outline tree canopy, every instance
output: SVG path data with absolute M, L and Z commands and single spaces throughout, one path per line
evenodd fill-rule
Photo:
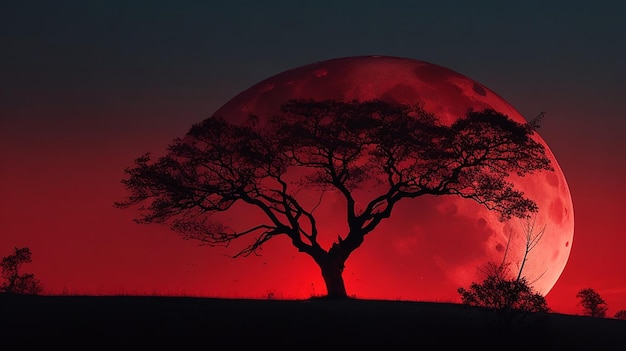
M 276 237 L 287 237 L 297 250 L 311 256 L 320 267 L 330 296 L 346 296 L 342 275 L 346 259 L 382 221 L 391 216 L 394 206 L 403 199 L 431 196 L 451 195 L 473 200 L 498 213 L 502 221 L 513 217 L 526 218 L 538 209 L 536 203 L 521 192 L 507 178 L 510 174 L 523 175 L 537 171 L 553 170 L 542 144 L 532 138 L 540 118 L 521 124 L 494 110 L 470 111 L 450 125 L 441 125 L 437 117 L 416 106 L 376 101 L 357 102 L 292 100 L 285 103 L 277 114 L 264 121 L 252 115 L 247 122 L 236 125 L 228 122 L 228 116 L 214 116 L 194 125 L 183 138 L 177 138 L 169 145 L 166 155 L 153 160 L 149 152 L 136 159 L 134 166 L 126 169 L 127 177 L 121 181 L 130 193 L 126 199 L 114 204 L 122 209 L 137 205 L 141 213 L 136 222 L 167 224 L 186 239 L 193 239 L 208 245 L 226 245 L 237 239 L 249 238 L 248 244 L 233 256 L 254 254 L 263 244 Z M 318 191 L 320 200 L 326 190 L 338 191 L 346 201 L 345 218 L 348 228 L 330 248 L 321 247 L 315 213 L 316 204 L 307 204 L 298 194 L 303 189 Z M 212 215 L 231 210 L 236 203 L 260 210 L 265 218 L 246 229 L 233 230 L 229 224 L 211 219 Z M 354 191 L 365 188 L 376 190 L 372 196 L 358 206 Z
M 600 294 L 591 288 L 583 288 L 577 293 L 576 297 L 579 298 L 579 304 L 583 309 L 583 314 L 588 316 L 595 317 L 599 317 L 604 318 L 608 309 L 607 304 Z

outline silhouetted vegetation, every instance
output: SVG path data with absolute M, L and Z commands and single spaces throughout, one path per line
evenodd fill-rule
M 583 314 L 587 316 L 605 318 L 608 307 L 605 301 L 601 296 L 601 295 L 591 288 L 584 288 L 577 293 L 576 297 L 580 299 L 579 304 L 583 309 Z
M 492 308 L 505 313 L 516 312 L 548 312 L 549 310 L 545 297 L 533 290 L 531 284 L 523 273 L 525 265 L 531 252 L 541 240 L 545 231 L 545 226 L 536 231 L 536 217 L 526 219 L 523 228 L 524 251 L 522 255 L 521 262 L 517 263 L 517 272 L 510 272 L 511 263 L 506 261 L 511 249 L 512 233 L 508 239 L 501 263 L 489 262 L 482 271 L 485 277 L 481 283 L 472 282 L 468 290 L 462 287 L 457 290 L 461 297 L 462 303 L 473 306 Z
M 522 257 L 521 262 L 517 263 L 518 269 L 516 278 L 517 280 L 524 278 L 529 283 L 534 283 L 540 277 L 533 277 L 532 281 L 523 274 L 525 265 L 529 258 L 531 252 L 538 244 L 544 235 L 546 228 L 545 224 L 541 229 L 536 230 L 536 216 L 532 216 L 531 218 L 526 218 L 523 224 L 522 231 L 524 246 L 524 251 Z M 509 236 L 503 259 L 503 264 L 506 259 L 510 249 L 510 245 L 513 240 Z M 514 233 L 509 234 L 514 236 Z
M 620 310 L 615 313 L 614 318 L 617 319 L 626 320 L 626 310 Z
M 377 101 L 354 102 L 293 100 L 283 105 L 280 113 L 264 122 L 252 115 L 246 123 L 235 125 L 228 122 L 228 116 L 215 116 L 193 126 L 184 138 L 175 139 L 164 156 L 152 161 L 149 153 L 137 158 L 134 166 L 126 169 L 128 177 L 122 181 L 130 194 L 125 200 L 114 204 L 121 209 L 137 205 L 142 213 L 136 222 L 167 224 L 186 239 L 194 239 L 205 245 L 228 245 L 239 238 L 246 243 L 234 256 L 255 254 L 263 244 L 276 237 L 287 237 L 297 250 L 310 256 L 320 267 L 329 297 L 348 297 L 342 276 L 346 260 L 378 225 L 392 214 L 395 205 L 401 200 L 428 195 L 451 195 L 473 200 L 498 213 L 503 221 L 513 217 L 526 218 L 538 209 L 536 204 L 506 180 L 509 174 L 523 175 L 537 171 L 553 170 L 542 144 L 531 138 L 539 125 L 539 118 L 527 123 L 519 123 L 494 110 L 470 111 L 449 126 L 441 125 L 436 117 L 418 107 Z M 327 190 L 336 190 L 346 202 L 345 218 L 348 228 L 328 249 L 320 246 L 315 211 Z M 235 205 L 244 205 L 264 218 L 247 228 L 235 229 L 211 216 L 233 209 Z M 356 190 L 365 188 L 376 192 L 364 201 L 355 196 Z M 303 191 L 318 191 L 314 199 L 300 197 Z
M 23 264 L 32 262 L 30 249 L 26 247 L 21 248 L 15 247 L 14 253 L 3 258 L 0 264 L 2 271 L 2 278 L 4 280 L 0 286 L 0 292 L 3 292 L 11 294 L 25 294 L 36 295 L 42 292 L 43 288 L 39 280 L 34 277 L 34 274 L 26 273 L 20 273 L 20 270 Z
M 461 297 L 462 303 L 472 306 L 477 306 L 490 308 L 505 312 L 548 312 L 549 310 L 546 299 L 540 294 L 535 292 L 524 277 L 508 278 L 510 275 L 506 265 L 497 265 L 490 262 L 487 266 L 485 279 L 480 283 L 472 283 L 468 289 L 460 287 L 458 291 Z

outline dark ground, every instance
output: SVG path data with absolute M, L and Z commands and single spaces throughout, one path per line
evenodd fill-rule
M 252 347 L 259 348 L 294 350 L 344 350 L 358 348 L 393 350 L 503 350 L 510 349 L 549 350 L 607 350 L 620 349 L 626 341 L 626 321 L 612 319 L 556 314 L 529 314 L 506 317 L 493 311 L 455 304 L 394 301 L 354 300 L 316 300 L 296 301 L 190 298 L 183 297 L 83 296 L 12 296 L 0 295 L 0 349 L 49 349 L 114 350 L 132 348 L 151 348 L 183 350 L 199 349 L 208 350 L 235 350 Z

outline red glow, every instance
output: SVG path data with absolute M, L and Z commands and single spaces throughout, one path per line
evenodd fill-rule
M 49 293 L 123 294 L 183 294 L 231 297 L 265 297 L 271 294 L 278 298 L 304 298 L 324 292 L 324 286 L 316 265 L 305 255 L 299 253 L 286 241 L 271 242 L 264 248 L 262 257 L 231 259 L 225 256 L 231 249 L 198 247 L 196 242 L 183 241 L 163 227 L 136 225 L 131 220 L 136 214 L 113 208 L 112 204 L 125 195 L 119 180 L 123 177 L 123 170 L 134 158 L 146 151 L 160 152 L 172 138 L 182 135 L 194 121 L 171 121 L 146 132 L 139 125 L 126 130 L 120 124 L 104 133 L 108 127 L 106 121 L 97 126 L 63 125 L 54 124 L 38 132 L 31 129 L 28 117 L 53 113 L 48 120 L 55 121 L 68 111 L 41 108 L 23 112 L 23 118 L 13 122 L 15 133 L 3 141 L 13 152 L 2 154 L 3 169 L 0 204 L 3 216 L 0 226 L 2 234 L 2 256 L 10 253 L 13 246 L 30 246 L 34 263 L 24 266 L 25 270 L 36 273 Z M 427 234 L 438 229 L 441 222 L 406 222 L 416 216 L 408 204 L 394 213 L 399 218 L 378 229 L 396 233 L 391 240 L 376 232 L 366 238 L 366 242 L 348 261 L 344 275 L 349 293 L 359 297 L 372 298 L 453 301 L 458 283 L 441 279 L 442 274 L 472 277 L 471 267 L 478 254 L 466 251 L 470 241 L 482 234 L 460 235 L 452 242 Z M 239 99 L 254 101 L 254 111 L 247 105 L 243 112 L 267 113 L 275 102 L 264 100 L 264 94 L 290 89 L 297 83 L 309 84 L 311 91 L 349 98 L 370 98 L 378 94 L 378 89 L 387 91 L 389 96 L 411 99 L 418 95 L 424 97 L 428 108 L 449 118 L 465 110 L 465 105 L 439 107 L 441 96 L 460 93 L 452 86 L 443 86 L 417 93 L 402 75 L 392 71 L 388 81 L 377 81 L 368 87 L 356 87 L 348 78 L 333 81 L 336 91 L 326 91 L 322 80 L 330 79 L 344 68 L 330 64 L 324 68 L 310 69 L 311 75 L 298 76 L 302 71 L 290 72 L 280 79 L 286 84 L 262 82 L 257 89 L 247 90 Z M 577 290 L 589 284 L 575 279 L 580 272 L 603 272 L 593 260 L 602 261 L 603 267 L 622 264 L 615 257 L 591 256 L 569 264 L 547 297 L 552 309 L 572 313 L 576 312 L 574 297 Z M 597 288 L 611 306 L 626 306 L 620 286 L 626 286 L 626 282 L 614 281 L 615 285 Z M 599 245 L 590 235 L 567 239 L 560 245 L 565 255 L 575 255 L 578 246 Z M 463 86 L 461 81 L 457 83 L 475 95 L 462 96 L 467 104 L 480 107 L 484 96 L 490 96 L 490 90 L 478 84 Z M 425 199 L 420 202 L 426 211 L 419 214 L 425 217 L 441 215 L 454 210 L 452 204 L 445 202 L 434 204 Z M 579 192 L 572 191 L 573 199 L 584 199 L 593 188 L 610 193 L 609 184 L 584 184 L 577 180 Z M 466 231 L 467 226 L 480 226 L 478 222 L 456 217 L 443 224 L 450 230 Z M 606 223 L 587 223 L 580 227 L 577 221 L 576 232 L 588 233 L 611 230 Z M 576 213 L 596 213 L 598 205 L 575 201 Z M 425 80 L 440 78 L 441 71 L 422 71 Z M 364 66 L 350 74 L 357 76 L 372 71 L 372 67 Z M 106 110 L 95 116 L 104 122 L 114 112 Z M 619 216 L 620 205 L 615 205 L 612 213 L 602 212 L 602 216 Z M 156 108 L 143 114 L 155 116 L 167 116 Z M 78 107 L 74 113 L 78 116 L 92 111 Z M 433 250 L 433 255 L 423 255 L 424 247 Z M 504 104 L 497 107 L 511 112 L 512 107 Z M 337 209 L 329 206 L 327 210 L 331 213 Z M 411 233 L 401 232 L 410 227 Z

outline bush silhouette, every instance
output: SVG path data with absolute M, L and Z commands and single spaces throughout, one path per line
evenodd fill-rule
M 490 308 L 505 312 L 549 312 L 546 300 L 541 294 L 534 292 L 524 277 L 514 278 L 507 278 L 509 273 L 506 265 L 497 265 L 491 262 L 487 267 L 485 279 L 480 283 L 473 282 L 468 289 L 462 287 L 457 290 L 461 296 L 462 303 L 473 306 L 477 306 Z
M 576 297 L 580 299 L 579 305 L 583 307 L 583 314 L 589 316 L 594 317 L 598 317 L 605 318 L 608 307 L 602 296 L 594 290 L 590 288 L 584 288 L 577 293 Z
M 14 253 L 3 258 L 0 264 L 2 271 L 2 277 L 4 281 L 0 287 L 0 292 L 3 292 L 11 294 L 25 294 L 36 295 L 42 292 L 43 288 L 39 280 L 34 278 L 34 274 L 26 273 L 20 274 L 20 269 L 23 264 L 31 262 L 31 250 L 27 247 L 21 248 L 15 247 Z

